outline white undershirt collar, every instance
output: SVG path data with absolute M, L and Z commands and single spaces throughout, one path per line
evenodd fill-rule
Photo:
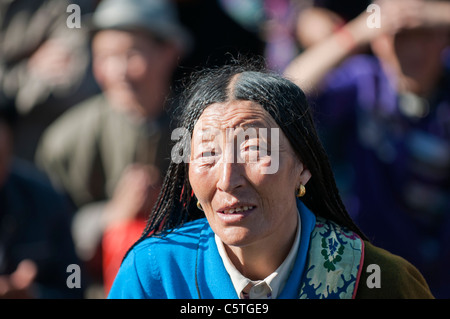
M 278 297 L 282 290 L 290 274 L 295 262 L 300 242 L 301 228 L 300 214 L 297 214 L 298 218 L 297 228 L 294 242 L 288 255 L 281 265 L 271 274 L 264 279 L 263 280 L 253 281 L 241 274 L 232 263 L 227 254 L 223 243 L 219 237 L 215 234 L 215 241 L 220 255 L 238 296 L 241 298 L 243 297 L 242 292 L 250 283 L 252 286 L 248 294 L 249 299 L 274 299 Z

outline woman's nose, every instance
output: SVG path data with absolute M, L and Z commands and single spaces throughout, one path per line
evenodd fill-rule
M 219 179 L 217 184 L 217 188 L 225 192 L 230 192 L 244 185 L 245 181 L 245 168 L 243 167 L 244 163 L 238 163 L 235 161 L 225 161 L 220 164 L 220 170 L 219 168 L 220 174 Z

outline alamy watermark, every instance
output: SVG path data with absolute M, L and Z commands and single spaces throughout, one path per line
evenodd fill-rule
M 66 284 L 69 289 L 77 288 L 81 288 L 81 270 L 79 265 L 75 264 L 71 264 L 67 266 L 66 271 L 66 272 L 71 274 L 66 278 Z
M 377 288 L 381 288 L 381 269 L 379 265 L 375 264 L 369 264 L 366 269 L 366 272 L 371 274 L 367 276 L 366 284 L 369 289 Z
M 81 288 L 81 267 L 77 264 L 71 264 L 67 266 L 66 271 L 69 274 L 66 280 L 66 286 L 70 289 Z M 369 264 L 366 268 L 366 272 L 371 274 L 367 276 L 366 282 L 366 286 L 370 289 L 381 288 L 381 269 L 379 265 L 375 264 Z
M 69 4 L 66 9 L 66 13 L 69 13 L 66 22 L 67 27 L 71 29 L 77 28 L 77 29 L 81 28 L 81 9 L 79 5 L 75 4 Z M 366 20 L 368 28 L 381 28 L 381 7 L 376 4 L 371 4 L 367 7 L 366 12 L 371 13 Z
M 201 135 L 201 140 L 196 146 L 202 150 L 196 155 L 192 156 L 191 151 L 191 135 L 188 129 L 181 127 L 173 130 L 171 137 L 172 141 L 177 141 L 171 151 L 171 160 L 175 163 L 189 163 L 196 160 L 209 161 L 211 164 L 216 163 L 258 163 L 262 158 L 270 159 L 267 166 L 262 169 L 261 174 L 275 174 L 279 168 L 279 128 L 271 128 L 268 136 L 268 128 L 253 128 L 241 129 L 227 128 L 224 135 L 219 132 L 209 132 Z
M 375 4 L 371 4 L 367 7 L 366 11 L 367 13 L 371 13 L 366 20 L 366 23 L 367 27 L 371 29 L 376 28 L 381 28 L 381 8 L 379 5 Z
M 67 7 L 66 12 L 71 14 L 67 17 L 66 22 L 66 24 L 68 28 L 72 29 L 77 28 L 77 29 L 81 28 L 81 9 L 79 5 L 75 4 L 69 4 Z

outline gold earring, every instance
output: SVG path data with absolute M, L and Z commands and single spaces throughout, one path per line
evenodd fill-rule
M 299 197 L 299 198 L 304 196 L 306 192 L 306 188 L 305 187 L 303 184 L 300 184 L 300 186 L 296 196 Z
M 203 211 L 203 209 L 199 201 L 197 201 L 197 205 L 198 209 L 201 209 L 199 210 Z

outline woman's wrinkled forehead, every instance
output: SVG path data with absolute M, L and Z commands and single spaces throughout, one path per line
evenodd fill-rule
M 307 108 L 307 103 L 304 95 L 300 88 L 288 80 L 277 75 L 254 71 L 238 70 L 233 69 L 229 70 L 225 69 L 224 72 L 217 72 L 207 73 L 199 78 L 188 91 L 185 109 L 180 120 L 183 126 L 187 127 L 191 133 L 195 125 L 201 116 L 203 119 L 210 109 L 218 106 L 214 104 L 228 105 L 228 102 L 241 101 L 251 101 L 261 109 L 267 112 L 267 117 L 277 123 L 279 127 L 285 131 L 290 124 L 299 120 L 304 116 Z M 216 118 L 223 121 L 224 111 L 216 111 Z
M 223 103 L 214 103 L 205 108 L 198 120 L 195 126 L 198 130 L 199 127 L 206 128 L 213 128 L 223 130 L 230 128 L 243 127 L 241 128 L 254 127 L 260 127 L 273 128 L 278 127 L 277 123 L 263 107 L 256 103 L 251 101 L 236 100 Z

